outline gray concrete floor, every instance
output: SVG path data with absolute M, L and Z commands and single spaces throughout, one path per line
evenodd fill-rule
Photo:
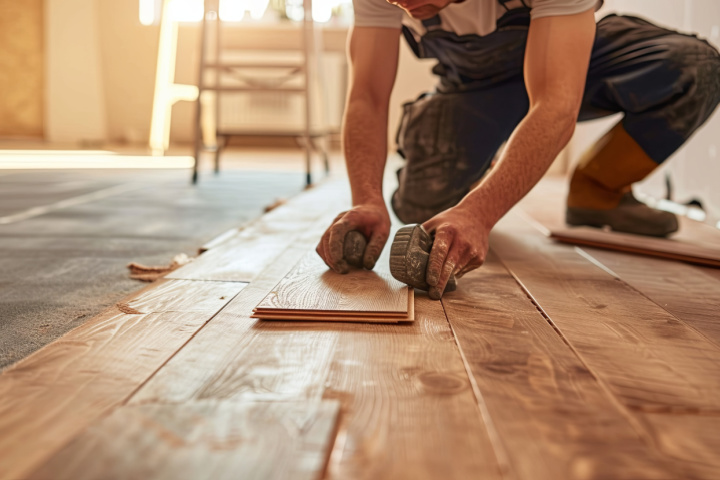
M 7 367 L 89 319 L 131 292 L 142 288 L 142 283 L 129 279 L 126 264 L 132 261 L 151 265 L 168 263 L 178 252 L 195 255 L 199 246 L 218 235 L 260 215 L 265 207 L 278 198 L 288 198 L 303 189 L 304 175 L 299 171 L 252 171 L 232 169 L 218 175 L 204 174 L 198 187 L 190 187 L 188 170 L 66 170 L 0 171 L 0 218 L 122 185 L 128 185 L 130 190 L 0 226 L 0 369 Z

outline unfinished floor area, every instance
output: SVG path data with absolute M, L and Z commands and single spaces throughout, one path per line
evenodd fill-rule
M 681 262 L 555 243 L 543 231 L 562 224 L 563 180 L 546 179 L 494 229 L 486 265 L 459 280 L 457 289 L 437 303 L 418 290 L 414 294 L 414 321 L 394 324 L 257 320 L 252 312 L 314 247 L 321 233 L 350 199 L 346 179 L 331 179 L 297 196 L 200 255 L 194 262 L 133 294 L 0 374 L 0 478 L 80 478 L 526 479 L 717 479 L 720 465 L 720 270 Z M 720 232 L 704 224 L 685 220 L 676 241 L 720 245 Z

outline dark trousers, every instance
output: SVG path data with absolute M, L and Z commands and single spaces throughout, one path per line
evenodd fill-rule
M 434 70 L 441 80 L 437 92 L 425 94 L 415 101 L 406 104 L 397 137 L 398 151 L 406 160 L 405 166 L 398 171 L 399 187 L 392 199 L 393 208 L 400 219 L 409 223 L 422 222 L 459 202 L 486 171 L 496 153 L 528 111 L 529 103 L 523 79 L 522 66 L 529 19 L 516 17 L 509 25 L 498 24 L 498 30 L 484 37 L 461 36 L 441 31 L 431 31 L 418 43 L 406 32 L 406 36 L 418 56 L 440 60 Z M 703 39 L 662 28 L 637 17 L 610 15 L 599 21 L 578 121 L 598 118 L 620 112 L 624 113 L 623 126 L 654 161 L 661 163 L 680 147 L 711 114 L 720 101 L 720 53 Z

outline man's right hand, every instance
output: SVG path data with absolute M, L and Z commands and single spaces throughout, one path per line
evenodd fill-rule
M 387 209 L 384 204 L 364 204 L 355 207 L 345 212 L 340 213 L 323 235 L 316 249 L 319 255 L 332 270 L 343 274 L 349 272 L 349 267 L 343 256 L 343 248 L 345 236 L 348 232 L 355 230 L 361 233 L 369 240 L 363 256 L 363 264 L 365 268 L 372 269 L 381 253 L 389 235 L 390 229 L 390 219 Z

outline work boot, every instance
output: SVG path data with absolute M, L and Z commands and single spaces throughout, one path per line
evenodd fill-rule
M 664 237 L 678 230 L 678 222 L 676 216 L 671 213 L 651 208 L 636 199 L 631 192 L 623 194 L 617 207 L 608 210 L 590 209 L 575 207 L 568 207 L 566 211 L 566 224 L 574 226 L 589 226 L 601 228 L 607 226 L 616 231 L 648 236 Z
M 663 237 L 678 230 L 677 218 L 674 214 L 651 208 L 635 199 L 632 193 L 631 185 L 636 182 L 642 180 L 658 166 L 623 128 L 622 124 L 618 123 L 593 146 L 580 161 L 571 178 L 569 192 L 567 200 L 566 223 L 575 226 L 589 226 L 601 228 L 607 226 L 616 231 L 642 235 Z

